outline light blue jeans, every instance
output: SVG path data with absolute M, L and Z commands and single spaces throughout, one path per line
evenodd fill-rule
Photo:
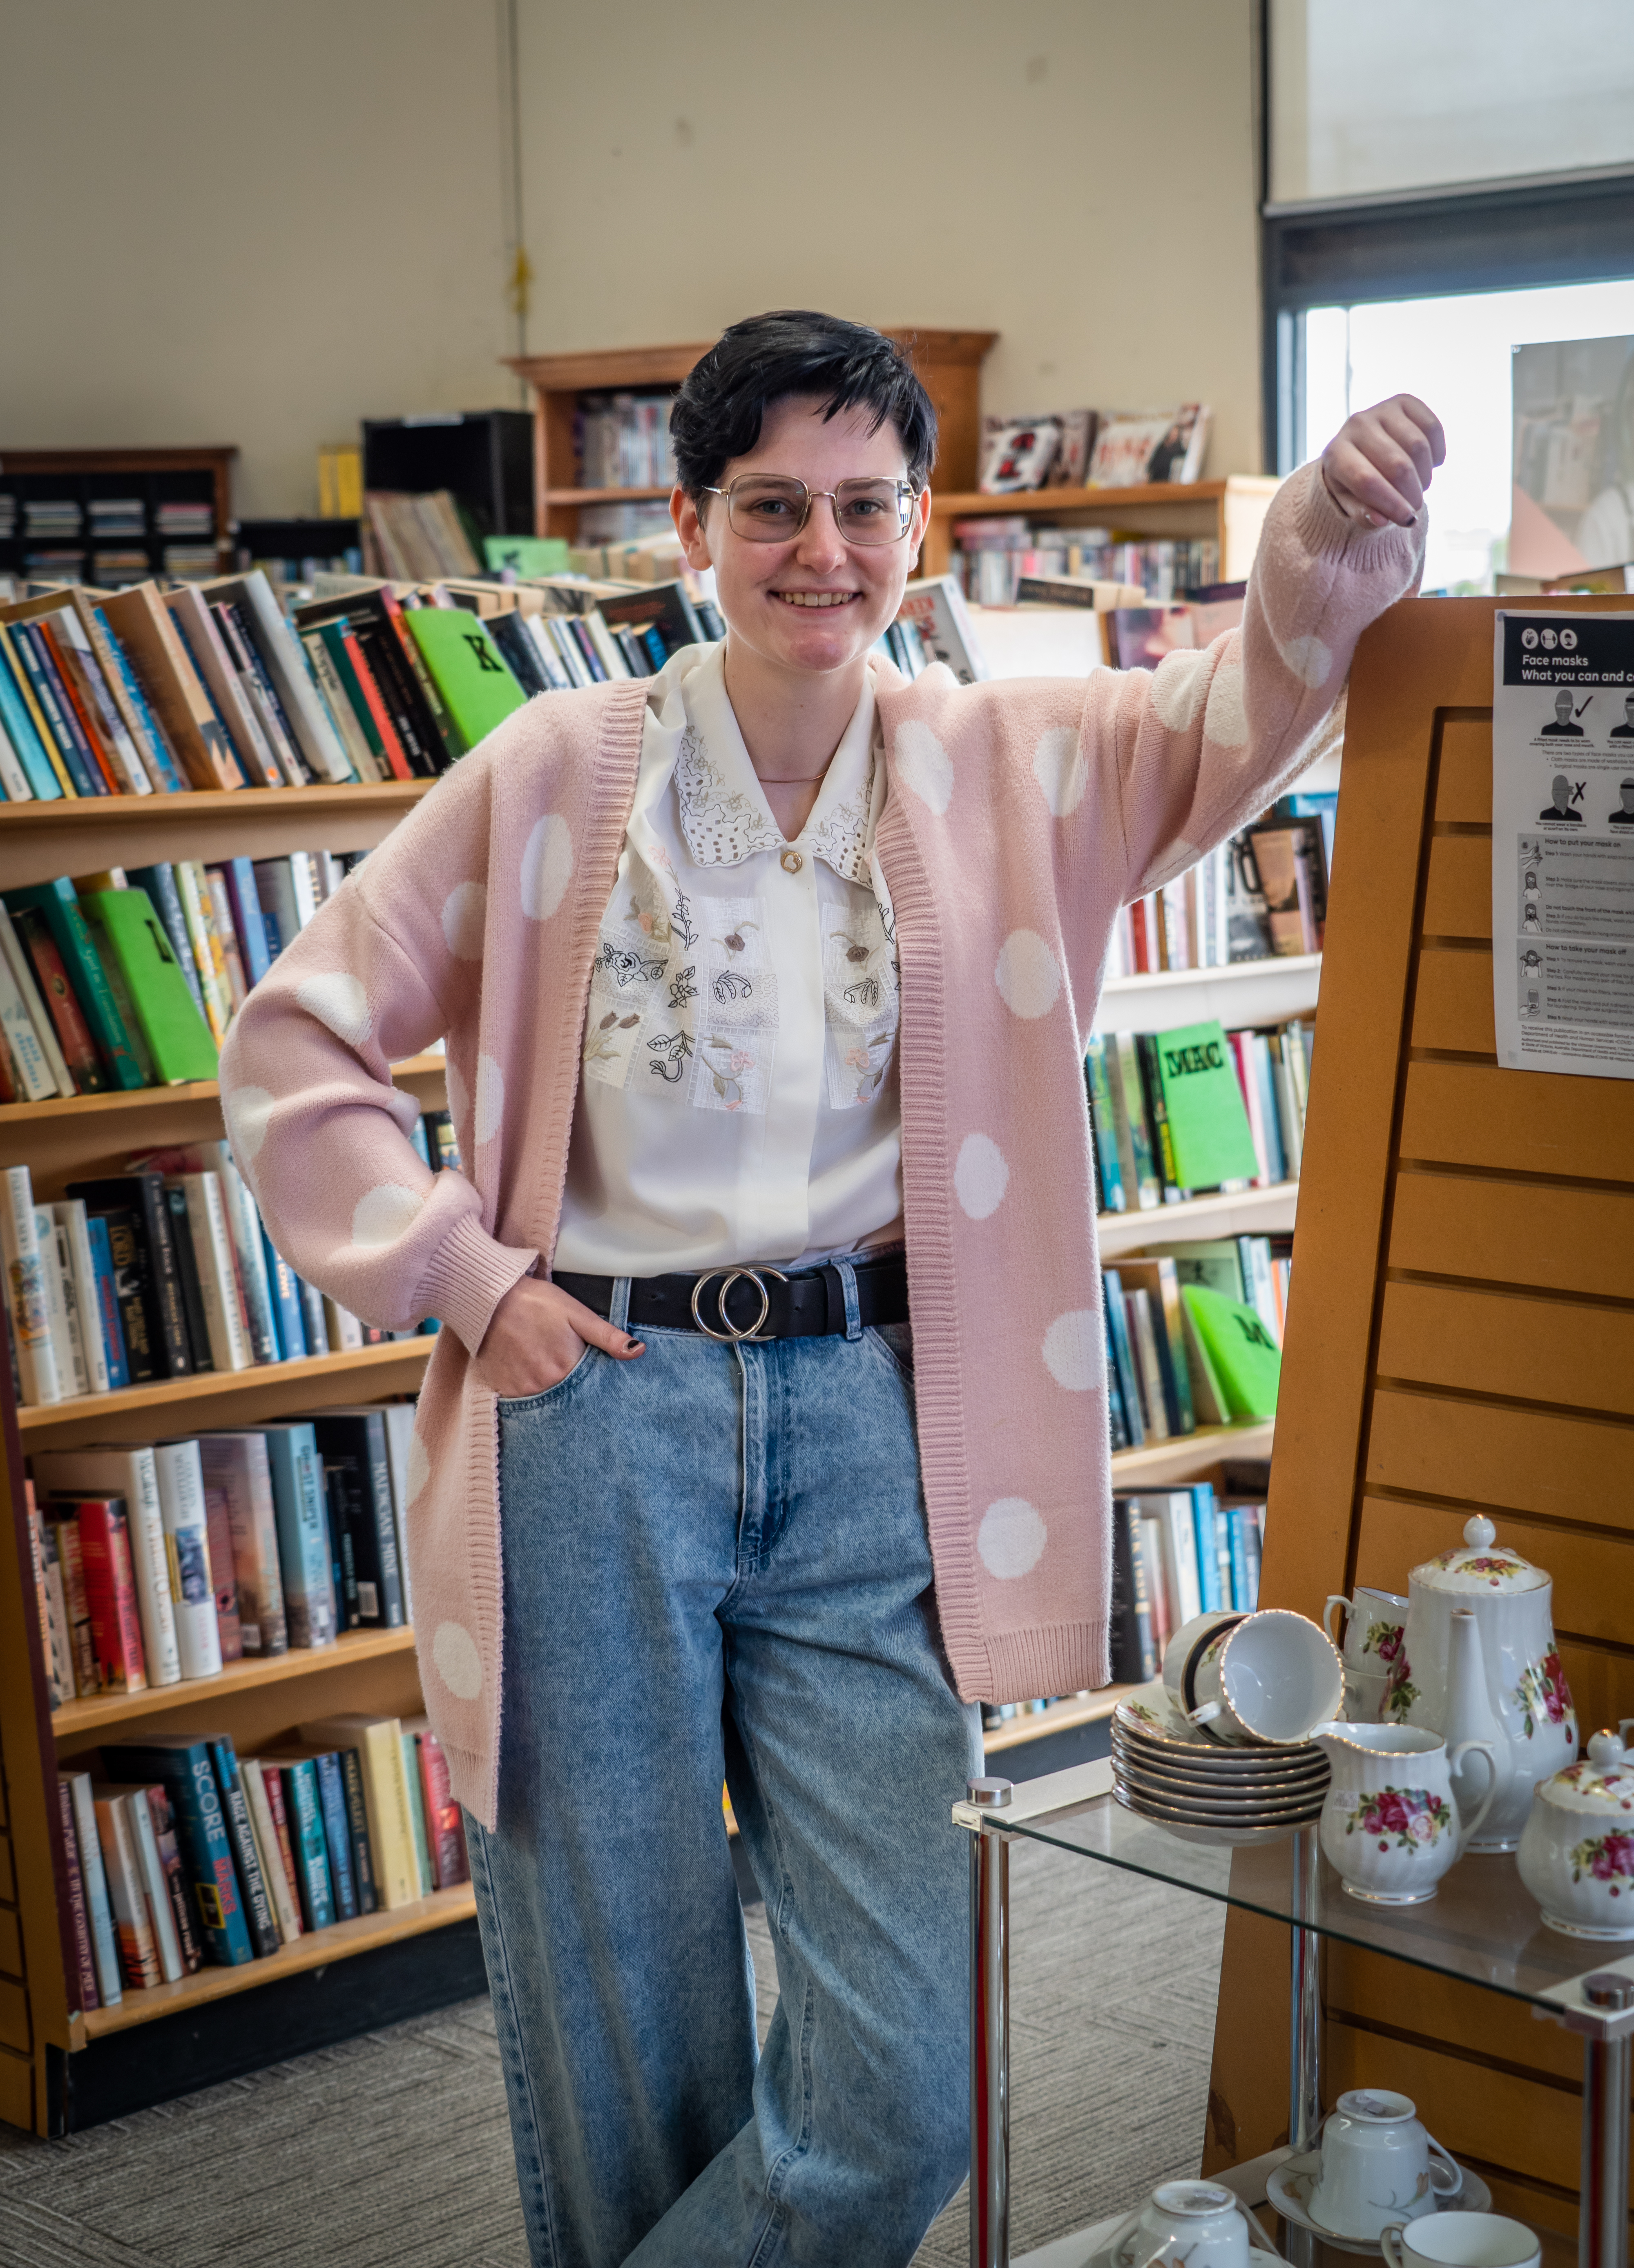
M 634 1365 L 593 1351 L 546 1394 L 500 1405 L 505 1683 L 497 1832 L 468 1822 L 475 1891 L 505 2075 L 522 2200 L 534 2268 L 901 2268 L 964 2176 L 968 2143 L 966 1846 L 948 1812 L 981 1757 L 978 1712 L 957 1700 L 939 1647 L 908 1370 L 877 1331 L 732 1348 L 687 1333 L 654 1329 Z M 725 1778 L 776 1946 L 780 2000 L 757 2063 L 753 1976 L 720 1805 Z

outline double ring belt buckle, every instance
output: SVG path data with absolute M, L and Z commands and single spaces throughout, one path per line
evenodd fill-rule
M 769 1314 L 769 1294 L 762 1278 L 768 1276 L 785 1284 L 788 1279 L 784 1272 L 769 1266 L 710 1270 L 696 1279 L 689 1307 L 694 1322 L 700 1331 L 720 1343 L 735 1344 L 745 1340 L 761 1344 L 768 1343 L 756 1337 Z M 734 1283 L 741 1278 L 750 1281 L 761 1296 L 761 1308 L 755 1318 L 746 1328 L 732 1326 L 724 1304 Z M 718 1275 L 725 1278 L 717 1297 L 718 1312 L 725 1329 L 717 1330 L 704 1321 L 698 1307 L 704 1285 Z

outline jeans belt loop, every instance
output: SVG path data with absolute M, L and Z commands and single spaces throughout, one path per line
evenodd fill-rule
M 607 1321 L 614 1329 L 627 1331 L 631 1286 L 631 1279 L 627 1275 L 613 1278 Z
M 859 1341 L 862 1335 L 858 1293 L 855 1271 L 850 1261 L 841 1258 L 833 1263 L 840 1278 L 843 1293 L 845 1321 L 845 1337 L 849 1344 Z

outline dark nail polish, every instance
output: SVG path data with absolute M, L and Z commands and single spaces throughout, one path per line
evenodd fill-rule
M 644 1343 L 630 1338 L 626 1338 L 624 1351 L 627 1355 L 636 1355 L 644 1351 Z

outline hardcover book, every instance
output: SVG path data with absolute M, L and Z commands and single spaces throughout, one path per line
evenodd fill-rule
M 204 1940 L 210 1957 L 222 1965 L 239 1965 L 255 1957 L 241 1901 L 232 1844 L 206 1738 L 183 1734 L 136 1742 L 104 1743 L 104 1765 L 133 1783 L 159 1782 L 171 1798 L 180 1844 L 202 1923 Z
M 483 621 L 462 608 L 422 608 L 406 616 L 407 627 L 467 749 L 524 703 L 526 696 L 512 674 Z
M 1262 1418 L 1274 1415 L 1280 1370 L 1280 1351 L 1255 1307 L 1226 1299 L 1200 1285 L 1184 1285 L 1181 1297 L 1207 1353 L 1233 1420 Z

